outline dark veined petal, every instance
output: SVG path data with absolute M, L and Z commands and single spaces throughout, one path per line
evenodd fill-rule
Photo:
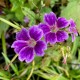
M 23 47 L 27 46 L 27 45 L 26 41 L 18 40 L 16 41 L 14 41 L 11 47 L 12 48 L 14 48 L 14 50 L 16 53 L 20 53 L 19 52 Z
M 48 49 L 47 48 L 47 46 L 46 42 L 42 41 L 38 41 L 34 48 L 35 51 L 37 56 L 44 56 L 44 50 Z
M 45 35 L 45 39 L 47 43 L 55 44 L 57 39 L 56 36 L 56 34 L 52 32 L 50 32 Z
M 57 27 L 60 28 L 64 28 L 68 26 L 69 25 L 69 21 L 67 20 L 65 19 L 67 18 L 59 17 L 57 21 Z
M 34 58 L 34 55 L 33 48 L 29 47 L 25 47 L 22 49 L 21 50 L 19 53 L 19 59 L 20 61 L 24 61 L 24 60 L 28 63 L 32 62 Z
M 72 42 L 74 42 L 76 36 L 78 36 L 78 33 L 75 27 L 69 27 L 69 31 L 71 34 L 72 38 Z
M 72 20 L 74 19 L 70 19 L 70 25 L 69 29 L 70 33 L 72 33 L 76 35 L 77 37 L 78 33 L 76 27 L 76 25 L 74 21 Z
M 76 24 L 73 19 L 71 19 L 69 20 L 70 26 L 71 27 L 76 27 Z
M 29 40 L 29 36 L 28 32 L 26 28 L 22 28 L 21 31 L 16 33 L 16 40 L 26 40 L 24 41 Z
M 39 24 L 39 28 L 41 28 L 42 29 L 44 34 L 45 34 L 50 31 L 50 30 L 49 26 L 43 23 L 41 23 Z
M 20 40 L 16 40 L 18 41 L 14 41 L 11 47 L 12 48 L 14 48 L 20 46 L 26 46 L 27 45 L 26 41 Z
M 75 34 L 77 37 L 78 35 L 78 33 L 76 27 L 69 27 L 69 32 Z
M 57 42 L 62 42 L 68 39 L 68 33 L 64 31 L 58 31 L 56 34 L 57 38 Z
M 78 36 L 78 33 L 76 28 L 76 24 L 73 19 L 71 19 L 69 20 L 70 24 L 69 31 L 71 34 L 72 38 L 72 42 L 74 42 L 76 36 Z
M 18 54 L 19 54 L 20 50 L 23 48 L 25 48 L 21 46 L 19 47 L 14 48 L 15 53 Z
M 31 38 L 37 41 L 38 40 L 40 40 L 43 36 L 43 31 L 39 28 L 37 28 L 39 27 L 35 25 L 35 26 L 30 27 L 29 32 Z
M 55 14 L 52 12 L 48 13 L 47 12 L 44 16 L 44 23 L 45 21 L 48 25 L 53 26 L 55 23 L 57 19 Z

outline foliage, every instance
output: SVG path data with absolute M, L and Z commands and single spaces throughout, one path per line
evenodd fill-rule
M 75 21 L 77 25 L 77 29 L 79 34 L 80 34 L 80 0 L 64 0 L 64 5 L 63 2 L 62 4 L 63 0 L 5 0 L 7 1 L 1 0 L 0 3 L 2 3 L 0 6 L 2 6 L 0 10 L 1 11 L 3 11 L 4 12 L 0 14 L 0 20 L 3 18 L 6 20 L 10 21 L 10 23 L 3 21 L 4 22 L 0 21 L 0 36 L 0 37 L 2 40 L 2 44 L 0 44 L 3 48 L 0 49 L 2 54 L 1 56 L 0 54 L 0 58 L 3 58 L 4 62 L 1 62 L 0 67 L 0 80 L 26 80 L 31 74 L 30 80 L 66 80 L 80 80 L 80 36 L 77 36 L 75 41 L 74 42 L 73 44 L 71 41 L 71 36 L 66 42 L 60 43 L 56 43 L 55 45 L 49 46 L 49 48 L 44 52 L 46 53 L 44 57 L 35 57 L 34 62 L 34 64 L 30 63 L 31 64 L 26 64 L 28 63 L 18 61 L 18 59 L 16 59 L 16 56 L 9 57 L 8 46 L 6 49 L 7 39 L 4 37 L 7 35 L 7 31 L 11 29 L 8 27 L 12 27 L 11 26 L 16 28 L 17 26 L 17 29 L 10 28 L 13 29 L 12 33 L 14 37 L 14 33 L 18 31 L 20 27 L 24 27 L 28 28 L 28 27 L 38 23 L 43 20 L 43 15 L 52 11 L 58 14 L 59 14 L 59 16 L 65 17 L 68 19 L 73 18 Z M 29 19 L 29 23 L 25 23 L 24 21 L 24 17 L 27 16 Z M 14 53 L 14 52 L 10 52 L 11 55 L 16 53 Z M 57 9 L 57 7 L 61 10 L 59 12 Z M 64 61 L 66 58 L 66 63 L 64 63 Z M 1 35 L 4 33 L 6 35 Z M 13 43 L 11 42 L 12 43 L 8 45 L 10 45 Z M 60 5 L 55 5 L 58 4 Z M 54 9 L 55 7 L 56 9 Z M 14 39 L 13 37 L 13 41 Z M 5 41 L 6 39 L 6 43 Z
M 64 8 L 61 12 L 61 16 L 63 16 L 67 18 L 68 19 L 73 18 L 75 21 L 77 25 L 77 29 L 80 34 L 80 27 L 79 29 L 80 24 L 79 20 L 80 22 L 80 16 L 79 18 L 80 14 L 80 0 L 71 0 L 73 1 L 69 0 L 69 4 L 68 2 L 67 7 Z M 67 13 L 67 14 L 66 15 L 66 13 Z

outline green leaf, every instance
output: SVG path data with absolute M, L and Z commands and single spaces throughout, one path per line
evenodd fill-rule
M 78 51 L 78 61 L 80 61 L 80 48 Z
M 0 77 L 9 78 L 10 78 L 11 75 L 6 71 L 0 70 Z
M 19 8 L 21 8 L 24 4 L 25 0 L 10 0 L 10 1 L 12 5 L 11 11 L 15 11 Z
M 63 76 L 61 75 L 63 74 L 51 74 L 53 73 L 49 74 L 51 73 L 46 73 L 40 70 L 35 71 L 34 73 L 43 78 L 49 80 L 69 80 Z
M 70 2 L 75 1 L 73 0 L 67 0 Z
M 49 66 L 51 61 L 51 58 L 50 57 L 46 57 L 42 60 L 42 65 L 40 66 L 44 68 Z
M 79 37 L 76 37 L 76 38 L 73 44 L 72 51 L 71 52 L 73 57 L 75 57 L 76 52 L 77 52 L 79 41 Z
M 18 0 L 20 5 L 24 5 L 24 4 L 26 0 Z
M 46 51 L 46 55 L 47 53 L 54 61 L 58 62 L 60 60 L 61 56 L 60 51 L 55 49 L 56 48 L 50 47 L 52 48 L 48 48 Z M 57 47 L 59 46 L 54 46 Z
M 15 11 L 20 5 L 18 0 L 11 0 L 9 1 L 13 4 L 12 5 L 11 11 Z
M 51 78 L 50 80 L 68 80 L 68 79 L 62 76 L 62 74 L 58 75 L 56 75 Z
M 21 10 L 21 8 L 18 8 L 15 13 L 16 18 L 20 21 L 23 21 L 24 15 Z
M 17 0 L 13 1 L 15 0 L 10 0 L 12 4 L 11 12 L 14 12 L 16 17 L 19 21 L 23 21 L 24 14 L 22 12 L 21 8 L 23 7 L 25 0 Z
M 59 1 L 57 0 L 51 0 L 51 3 L 50 4 L 52 8 L 55 4 L 55 2 Z
M 35 8 L 33 7 L 37 8 L 37 5 L 40 0 L 29 0 L 28 3 L 31 9 Z
M 48 74 L 50 74 L 55 75 L 53 74 L 57 75 L 58 75 L 58 74 L 54 68 L 54 70 L 47 67 L 41 67 L 41 70 L 47 73 Z
M 74 80 L 80 80 L 80 68 L 78 69 L 74 70 L 76 69 L 70 70 L 70 76 L 74 78 Z M 75 66 L 77 66 L 76 64 Z
M 9 27 L 9 25 L 1 21 L 0 22 L 0 37 L 1 39 L 2 32 L 6 32 L 6 31 Z
M 43 7 L 40 12 L 43 13 L 47 13 L 51 12 L 51 8 L 47 7 Z
M 30 17 L 31 18 L 35 18 L 35 13 L 28 8 L 27 7 L 23 7 L 22 10 L 23 14 L 24 12 L 25 17 L 26 15 Z
M 35 13 L 28 8 L 27 7 L 23 7 L 22 10 L 23 13 L 26 17 L 27 15 L 30 20 L 29 25 L 30 26 L 31 26 L 35 24 L 35 17 L 36 19 L 35 15 L 36 17 Z
M 3 77 L 0 77 L 1 80 L 11 80 Z
M 76 23 L 77 27 L 77 29 L 80 35 L 80 0 L 75 0 L 73 1 L 68 3 L 67 7 L 64 8 L 61 12 L 61 16 L 66 17 L 68 19 L 72 18 L 72 20 L 73 18 Z
M 43 17 L 45 13 L 48 13 L 52 11 L 51 8 L 47 7 L 43 7 L 40 12 L 40 20 L 43 21 Z

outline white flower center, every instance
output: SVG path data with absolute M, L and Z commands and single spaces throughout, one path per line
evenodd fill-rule
M 31 40 L 27 41 L 28 46 L 30 47 L 34 47 L 36 45 L 36 41 L 33 39 L 29 39 Z
M 51 31 L 53 32 L 57 32 L 59 29 L 56 24 L 55 25 L 50 27 Z

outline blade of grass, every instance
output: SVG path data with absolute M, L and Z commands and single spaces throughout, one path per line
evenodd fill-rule
M 11 80 L 3 77 L 0 77 L 1 80 Z
M 4 32 L 3 31 L 1 36 L 2 42 L 2 47 L 3 53 L 7 55 L 6 45 L 5 36 Z M 6 64 L 7 66 L 7 63 L 5 59 Z
M 32 65 L 32 69 L 29 75 L 26 80 L 30 80 L 31 75 L 32 76 L 34 69 L 35 62 L 33 60 Z
M 5 23 L 15 28 L 20 30 L 21 28 L 12 23 L 11 22 L 0 17 L 0 20 Z
M 73 58 L 75 56 L 78 46 L 79 41 L 79 37 L 76 37 L 75 42 L 74 40 L 72 51 L 71 51 Z
M 10 63 L 11 67 L 17 76 L 18 74 L 19 76 L 19 73 L 15 66 L 11 63 L 11 65 Z M 10 61 L 6 54 L 2 53 L 3 56 L 7 62 L 8 63 L 12 62 Z
M 6 51 L 7 53 L 6 46 L 5 35 L 3 31 L 2 36 L 2 45 L 3 53 L 7 54 Z
M 17 58 L 18 54 L 16 54 L 12 59 L 9 64 L 9 67 L 11 65 L 13 61 Z
M 5 78 L 9 78 L 8 77 L 5 72 L 4 74 L 1 70 L 0 72 L 0 76 Z

